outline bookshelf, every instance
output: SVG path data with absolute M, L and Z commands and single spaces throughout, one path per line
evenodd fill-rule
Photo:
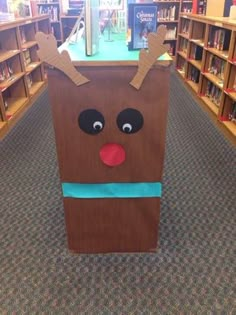
M 179 23 L 176 58 L 176 69 L 180 76 L 193 91 L 206 107 L 209 108 L 218 121 L 236 138 L 236 47 L 236 22 L 232 21 L 227 18 L 202 16 L 191 14 L 181 13 Z
M 193 8 L 193 1 L 195 0 L 182 0 L 181 3 L 181 8 L 180 12 L 185 13 L 191 13 Z
M 45 15 L 25 19 L 21 18 L 11 22 L 5 22 L 0 24 L 0 139 L 4 136 L 16 122 L 25 110 L 29 107 L 33 100 L 43 88 L 45 85 L 45 78 L 42 64 L 39 60 L 37 54 L 37 44 L 35 40 L 35 35 L 38 30 L 48 34 L 50 30 L 49 16 Z
M 38 15 L 44 14 L 48 14 L 49 16 L 50 21 L 51 31 L 54 35 L 58 43 L 58 46 L 62 44 L 63 40 L 62 39 L 61 20 L 62 5 L 62 1 L 60 0 L 54 0 L 50 1 L 46 0 L 47 1 L 41 1 L 37 3 L 38 11 Z
M 208 0 L 197 0 L 196 3 L 196 13 L 202 15 L 206 15 L 206 14 L 207 8 L 207 4 Z M 214 3 L 214 7 L 217 8 L 218 11 L 219 0 L 216 6 L 216 3 Z M 207 14 L 207 15 L 211 15 L 209 14 Z M 215 14 L 212 15 L 215 16 Z M 208 6 L 209 8 L 209 3 Z M 211 6 L 212 8 L 212 5 Z
M 176 47 L 177 36 L 178 20 L 181 4 L 181 0 L 169 1 L 163 1 L 154 0 L 156 1 L 152 1 L 158 5 L 157 20 L 158 24 L 162 24 L 166 25 L 167 29 L 166 41 L 164 41 L 170 45 L 170 47 L 169 54 L 173 56 L 175 55 Z
M 59 10 L 59 22 L 57 23 L 52 23 L 51 21 L 52 28 L 52 32 L 56 38 L 58 42 L 58 46 L 62 44 L 67 38 L 70 34 L 83 8 L 85 1 L 83 0 L 71 0 L 67 1 L 59 0 L 60 1 Z M 63 2 L 65 7 L 63 11 Z

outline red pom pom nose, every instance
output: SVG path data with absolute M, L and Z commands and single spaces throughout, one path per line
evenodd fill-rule
M 119 144 L 112 143 L 108 143 L 108 144 L 103 145 L 101 149 L 100 150 L 100 157 L 103 163 L 108 166 L 117 166 L 121 164 L 125 161 L 126 155 L 124 148 Z

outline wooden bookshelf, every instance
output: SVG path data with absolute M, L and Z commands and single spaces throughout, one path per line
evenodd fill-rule
M 57 41 L 59 47 L 66 39 L 69 35 L 74 25 L 78 18 L 80 11 L 84 4 L 84 0 L 70 0 L 66 2 L 62 0 L 56 0 L 44 1 L 42 0 L 37 2 L 38 14 L 48 14 L 50 19 L 50 23 L 51 31 L 55 37 Z M 67 15 L 69 10 L 74 10 L 74 15 Z M 67 6 L 68 3 L 68 8 Z
M 185 13 L 192 13 L 193 4 L 193 0 L 182 0 L 181 3 L 181 8 L 180 12 Z
M 170 45 L 170 47 L 169 54 L 173 56 L 175 55 L 176 47 L 177 36 L 177 32 L 179 17 L 180 8 L 181 4 L 181 0 L 170 1 L 156 0 L 154 1 L 154 3 L 158 4 L 158 13 L 157 20 L 158 24 L 162 24 L 166 25 L 167 28 L 166 43 Z
M 211 111 L 219 123 L 220 121 L 236 140 L 236 47 L 236 22 L 227 18 L 201 16 L 193 14 L 189 14 L 181 13 L 179 23 L 177 43 L 176 62 L 176 69 L 180 76 L 186 83 L 206 107 Z
M 50 33 L 50 24 L 48 14 L 34 17 L 25 19 L 21 18 L 11 22 L 1 23 L 0 26 L 0 138 L 4 137 L 10 129 L 22 115 L 36 97 L 42 91 L 46 84 L 42 62 L 39 61 L 37 54 L 38 47 L 35 38 L 36 31 L 41 31 L 45 33 Z
M 49 14 L 51 32 L 52 32 L 57 40 L 59 46 L 62 44 L 63 40 L 62 35 L 61 24 L 62 4 L 62 0 L 58 1 L 54 0 L 50 1 L 41 1 L 37 2 L 38 12 L 38 14 Z

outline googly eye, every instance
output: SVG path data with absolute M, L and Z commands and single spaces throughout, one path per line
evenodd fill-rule
M 98 121 L 94 122 L 93 126 L 94 130 L 98 130 L 96 131 L 101 130 L 103 129 L 103 125 L 102 122 Z
M 127 134 L 132 134 L 138 132 L 143 126 L 144 121 L 143 116 L 138 110 L 131 108 L 127 108 L 120 112 L 117 117 L 117 125 L 120 131 Z
M 132 125 L 128 123 L 125 123 L 122 127 L 123 132 L 128 133 L 130 133 L 132 130 Z
M 105 125 L 105 121 L 103 115 L 98 111 L 94 109 L 88 109 L 83 111 L 79 114 L 78 121 L 79 127 L 86 133 L 91 135 L 95 135 L 101 132 L 103 129 Z

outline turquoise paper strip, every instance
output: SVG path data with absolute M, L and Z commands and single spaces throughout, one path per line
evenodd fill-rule
M 107 183 L 91 184 L 73 183 L 63 182 L 62 187 L 63 197 L 80 198 L 132 198 L 161 197 L 162 191 L 162 184 L 159 182 L 149 182 L 127 183 Z

